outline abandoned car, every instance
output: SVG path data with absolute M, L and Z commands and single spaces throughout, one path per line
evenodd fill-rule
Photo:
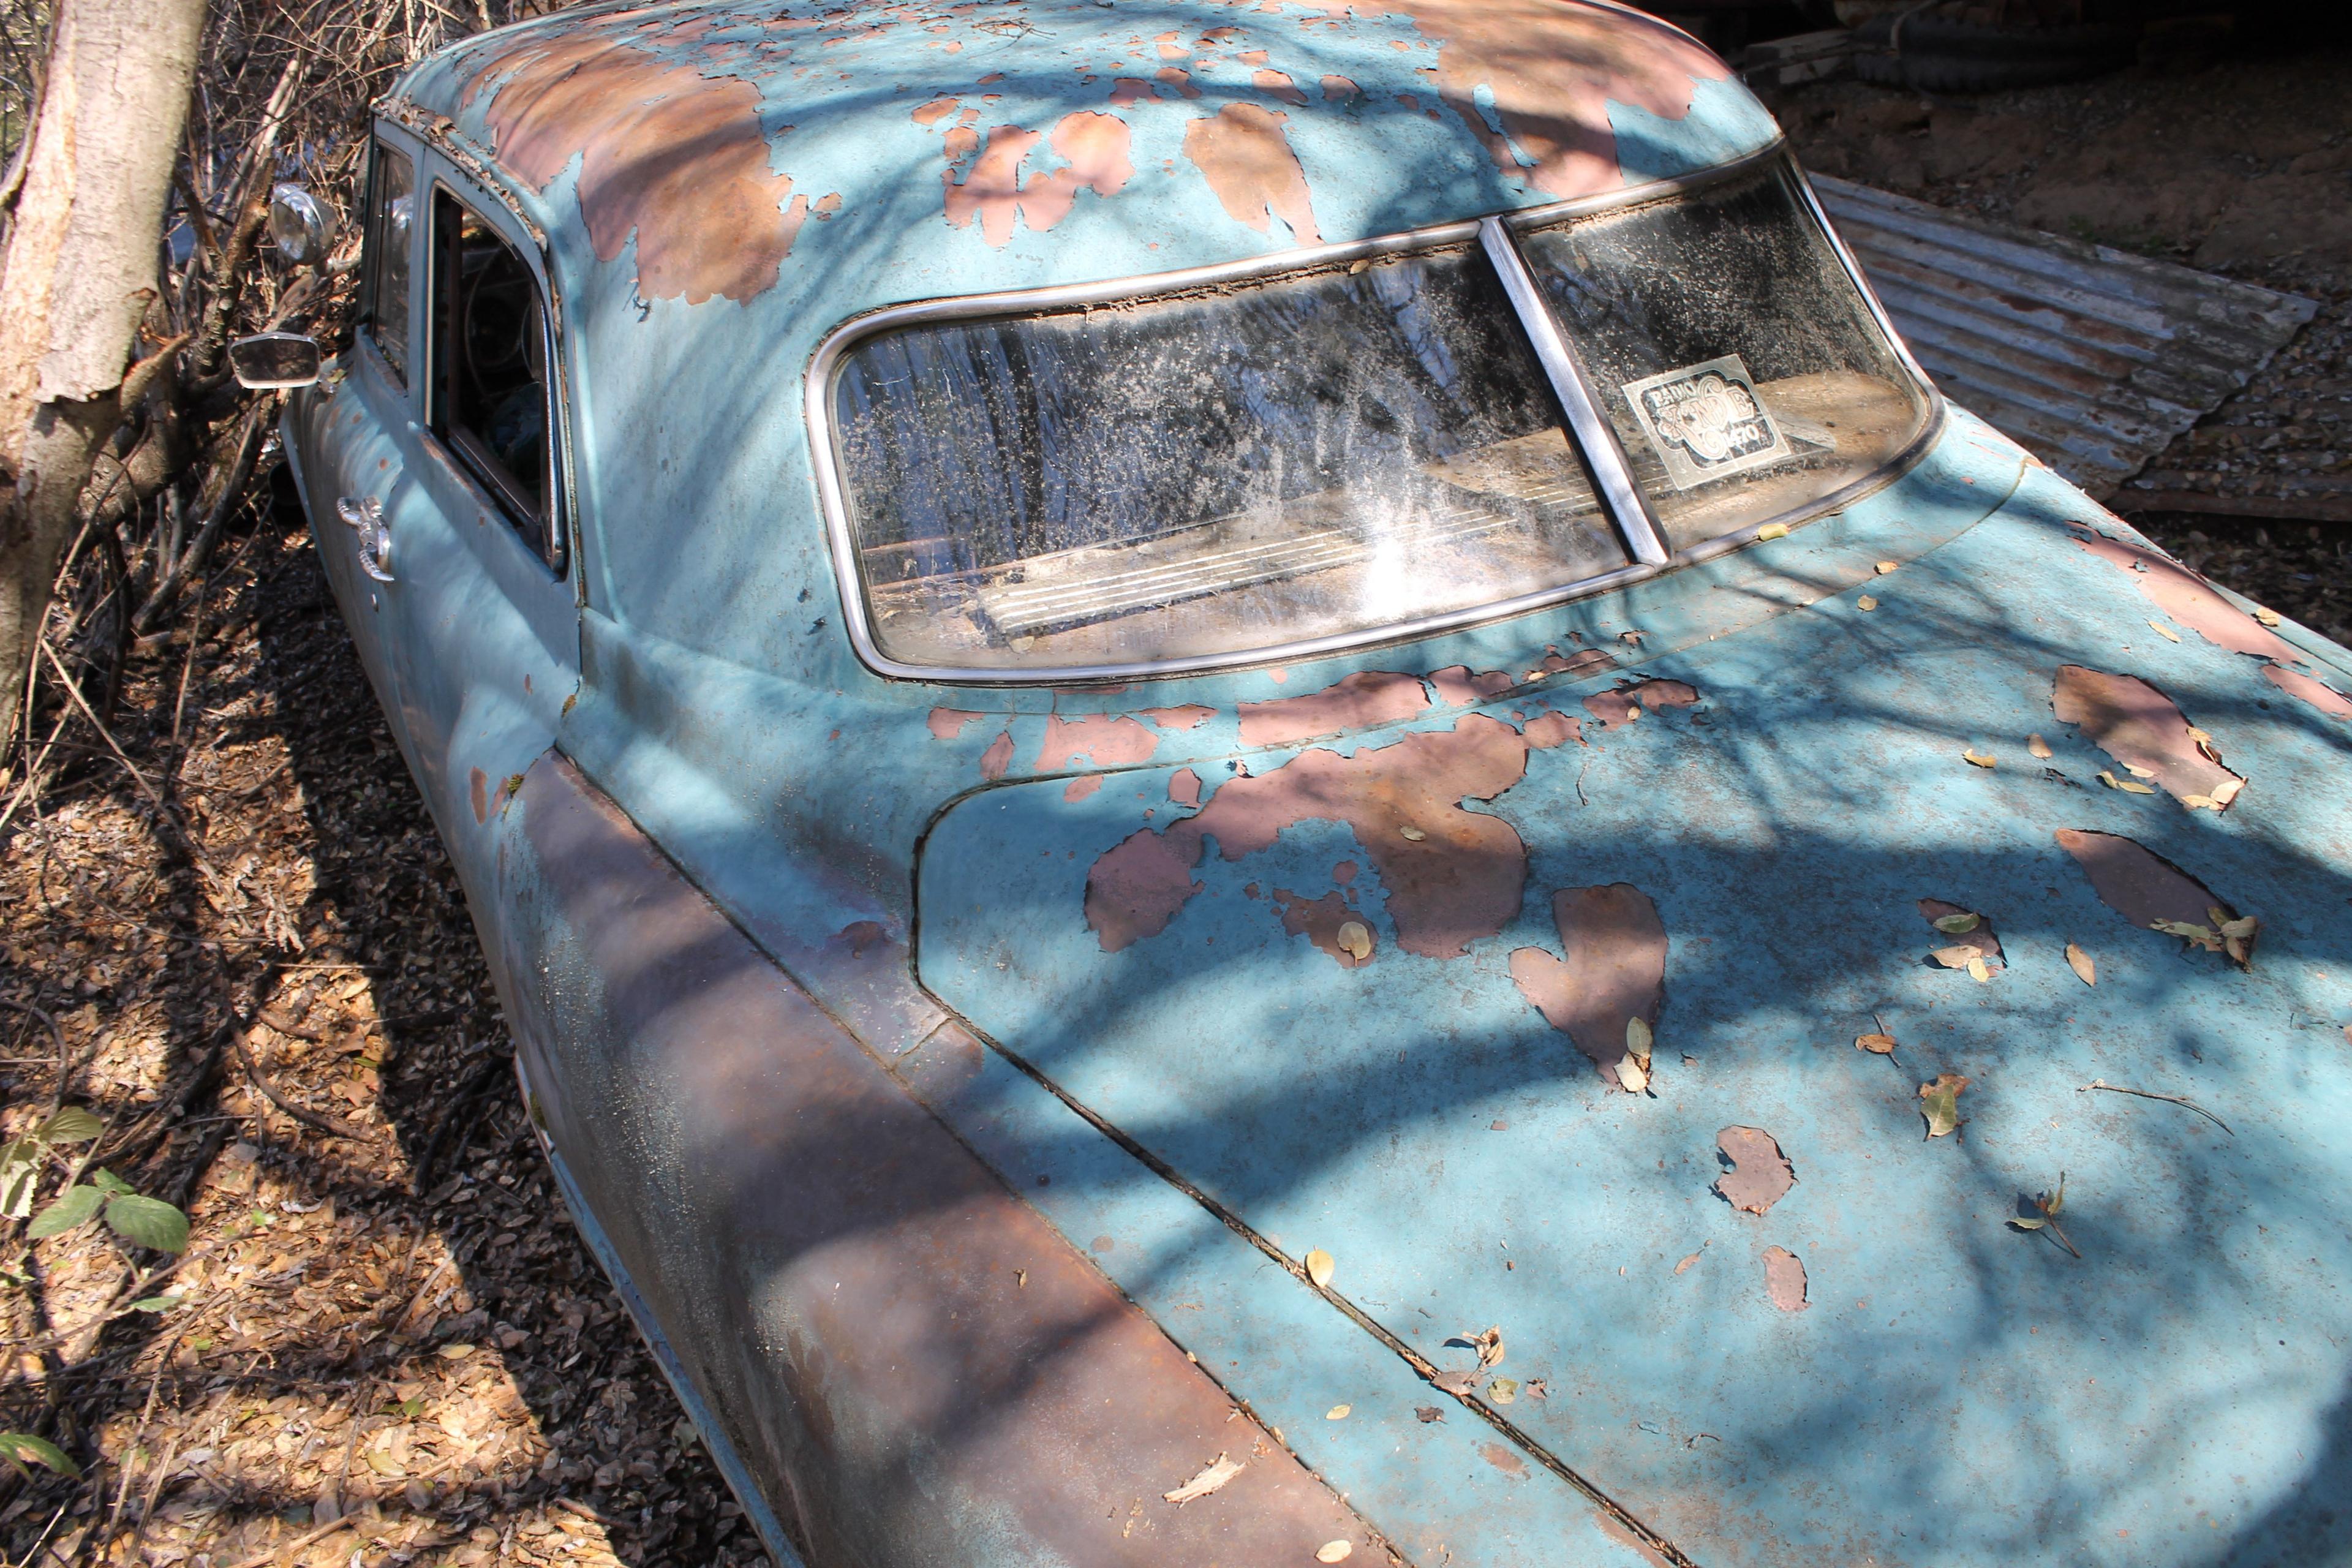
M 363 319 L 284 416 L 325 573 L 469 898 L 562 1190 L 777 1562 L 821 1564 L 2152 1564 L 2352 1563 L 2352 654 L 2197 578 L 1932 387 L 1906 353 L 1762 109 L 1721 62 L 1668 25 L 1597 0 L 714 1 L 564 11 L 429 57 L 380 106 L 363 203 Z M 300 342 L 254 352 L 262 379 L 309 381 Z

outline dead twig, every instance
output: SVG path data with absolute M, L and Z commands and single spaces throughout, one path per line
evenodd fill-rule
M 2088 1084 L 2078 1087 L 2078 1093 L 2095 1089 L 2169 1102 L 2181 1106 L 2211 1121 L 2227 1134 L 2234 1137 L 2234 1132 L 2221 1118 L 2185 1097 L 2108 1084 L 2102 1079 L 2095 1079 Z
M 301 1124 L 327 1136 L 349 1140 L 365 1140 L 364 1131 L 331 1116 L 310 1110 L 289 1100 L 278 1091 L 247 1050 L 238 1032 L 232 1031 L 228 1038 L 228 1046 L 251 1085 L 276 1108 Z

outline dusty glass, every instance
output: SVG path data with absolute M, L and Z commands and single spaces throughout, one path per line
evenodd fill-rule
M 1520 235 L 1523 249 L 1583 365 L 1674 547 L 1680 549 L 1804 509 L 1891 462 L 1921 433 L 1932 413 L 1928 395 L 1892 347 L 1782 164 L 1771 164 L 1697 191 L 1580 217 Z
M 407 369 L 410 313 L 411 245 L 414 185 L 413 165 L 406 155 L 380 142 L 374 144 L 371 182 L 367 273 L 366 330 L 381 354 L 404 382 Z
M 1210 658 L 1443 617 L 1561 586 L 1625 565 L 1629 560 L 1565 435 L 1551 392 L 1491 270 L 1475 248 L 1454 247 L 1157 298 L 1031 316 L 929 323 L 882 332 L 846 353 L 830 395 L 846 508 L 874 643 L 886 658 L 924 667 L 973 668 L 1111 667 Z

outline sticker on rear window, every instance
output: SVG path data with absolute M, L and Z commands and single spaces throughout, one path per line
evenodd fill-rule
M 1733 354 L 1626 384 L 1622 389 L 1676 489 L 1688 489 L 1733 474 L 1774 464 L 1791 455 L 1787 442 L 1755 393 L 1753 380 L 1738 355 Z

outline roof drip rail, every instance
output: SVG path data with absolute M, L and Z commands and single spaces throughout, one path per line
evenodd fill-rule
M 1636 561 L 1646 565 L 1666 565 L 1672 557 L 1652 507 L 1633 478 L 1626 454 L 1508 228 L 1498 216 L 1488 216 L 1478 223 L 1479 239 L 1530 342 L 1568 419 L 1597 489 Z

